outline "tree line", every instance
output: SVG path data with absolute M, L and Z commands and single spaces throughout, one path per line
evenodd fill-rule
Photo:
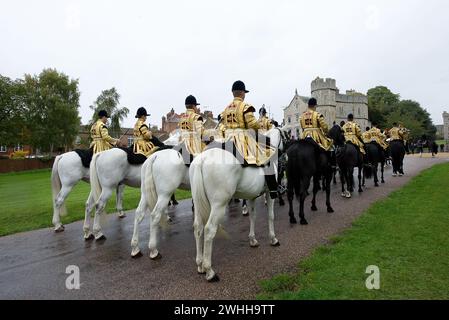
M 71 79 L 65 74 L 53 69 L 45 69 L 38 75 L 25 74 L 23 79 L 13 79 L 0 75 L 0 144 L 5 146 L 28 145 L 32 147 L 34 154 L 38 150 L 52 154 L 58 149 L 67 149 L 72 147 L 80 131 L 81 121 L 79 114 L 80 102 L 79 80 Z M 96 119 L 98 110 L 105 109 L 111 115 L 110 134 L 117 137 L 120 135 L 120 123 L 125 119 L 129 112 L 128 108 L 119 106 L 120 96 L 114 87 L 102 92 L 90 108 L 93 112 L 91 121 L 88 125 L 92 124 Z
M 391 128 L 394 122 L 401 123 L 410 130 L 410 138 L 413 140 L 423 139 L 428 140 L 435 140 L 437 130 L 432 121 L 429 113 L 418 102 L 411 100 L 401 100 L 400 95 L 392 92 L 391 90 L 384 86 L 378 86 L 367 91 L 368 98 L 369 118 L 370 122 L 377 122 L 381 128 Z

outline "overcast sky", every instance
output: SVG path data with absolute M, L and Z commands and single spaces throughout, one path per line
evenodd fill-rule
M 449 109 L 449 0 L 330 1 L 263 1 L 259 0 L 187 1 L 60 1 L 12 1 L 0 0 L 0 74 L 14 78 L 21 77 L 26 73 L 37 74 L 44 68 L 55 68 L 79 80 L 82 121 L 86 123 L 92 115 L 89 107 L 103 89 L 116 87 L 121 96 L 121 104 L 132 110 L 124 125 L 132 127 L 136 108 L 144 105 L 151 114 L 150 123 L 161 126 L 161 117 L 174 107 L 177 112 L 184 111 L 184 99 L 189 94 L 195 95 L 203 107 L 213 111 L 216 116 L 232 99 L 230 89 L 234 80 L 242 79 L 250 91 L 246 100 L 258 108 L 265 103 L 278 121 L 282 120 L 282 108 L 289 104 L 296 88 L 301 95 L 310 95 L 310 82 L 318 76 L 335 78 L 341 92 L 351 89 L 363 92 L 376 85 L 385 85 L 404 99 L 415 99 L 430 112 L 435 124 L 442 124 L 442 112 Z

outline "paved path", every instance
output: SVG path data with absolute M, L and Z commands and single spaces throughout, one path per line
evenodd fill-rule
M 372 181 L 368 181 L 366 191 L 361 195 L 356 194 L 349 200 L 339 197 L 339 188 L 334 188 L 332 198 L 335 214 L 327 214 L 321 193 L 318 200 L 319 213 L 311 213 L 308 204 L 306 214 L 309 226 L 290 226 L 286 207 L 275 207 L 276 213 L 275 229 L 282 246 L 275 248 L 270 247 L 268 239 L 267 216 L 263 203 L 259 200 L 257 208 L 259 212 L 256 233 L 261 246 L 256 249 L 250 248 L 247 235 L 249 231 L 249 219 L 240 215 L 240 205 L 231 205 L 224 225 L 232 239 L 219 239 L 215 241 L 213 260 L 214 269 L 221 277 L 220 283 L 206 283 L 204 276 L 196 274 L 194 238 L 192 228 L 192 217 L 189 200 L 183 202 L 175 209 L 170 212 L 175 222 L 167 232 L 161 232 L 160 249 L 163 258 L 158 261 L 151 261 L 148 256 L 147 244 L 148 238 L 148 220 L 144 220 L 141 230 L 141 246 L 145 255 L 137 260 L 130 259 L 130 242 L 132 234 L 133 216 L 131 212 L 125 220 L 120 220 L 114 215 L 108 216 L 108 222 L 104 230 L 108 240 L 104 242 L 84 242 L 82 235 L 82 222 L 68 224 L 64 233 L 54 234 L 50 228 L 0 238 L 0 299 L 213 299 L 237 299 L 254 298 L 259 289 L 258 281 L 282 272 L 293 272 L 300 259 L 310 254 L 311 250 L 326 242 L 329 237 L 350 226 L 351 222 L 375 201 L 384 197 L 394 190 L 402 186 L 422 170 L 447 159 L 423 159 L 408 157 L 405 163 L 407 176 L 399 178 L 391 178 L 391 168 L 386 171 L 386 184 L 380 188 L 374 188 Z M 76 265 L 80 267 L 81 290 L 67 290 L 65 286 L 66 275 L 65 270 L 68 265 Z

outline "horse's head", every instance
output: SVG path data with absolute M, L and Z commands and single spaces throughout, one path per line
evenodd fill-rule
M 269 130 L 266 134 L 266 136 L 270 138 L 270 144 L 282 153 L 285 149 L 286 147 L 289 143 L 288 134 L 280 128 L 276 127 Z
M 336 125 L 334 125 L 329 131 L 328 136 L 334 141 L 334 145 L 339 146 L 340 146 L 344 145 L 345 141 L 344 135 L 343 131 L 340 126 Z
M 170 134 L 169 138 L 162 142 L 166 145 L 171 146 L 175 146 L 179 145 L 180 141 L 180 138 L 181 134 L 179 129 L 173 130 Z

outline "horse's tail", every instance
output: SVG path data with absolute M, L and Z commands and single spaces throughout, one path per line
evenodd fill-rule
M 142 192 L 144 192 L 146 199 L 147 205 L 150 211 L 153 211 L 157 201 L 157 194 L 153 176 L 153 165 L 158 155 L 156 154 L 149 157 L 144 164 L 145 168 L 144 176 L 142 176 Z
M 91 192 L 95 203 L 97 202 L 100 196 L 102 190 L 100 182 L 98 176 L 96 165 L 97 160 L 100 155 L 100 153 L 96 153 L 98 154 L 93 155 L 93 157 L 90 164 L 90 176 Z
M 367 179 L 371 179 L 373 176 L 373 165 L 370 163 L 365 163 L 363 169 L 363 173 L 365 178 Z
M 55 157 L 54 163 L 52 168 L 51 179 L 52 194 L 53 206 L 55 212 L 57 210 L 56 205 L 56 200 L 59 193 L 62 187 L 62 185 L 59 174 L 58 165 L 59 162 L 62 157 L 62 155 Z M 59 216 L 63 216 L 67 215 L 67 211 L 66 207 L 65 202 L 60 206 L 59 211 Z
M 205 190 L 204 185 L 203 171 L 204 157 L 200 153 L 192 164 L 194 167 L 193 173 L 190 178 L 191 178 L 191 185 L 192 195 L 194 202 L 194 207 L 195 212 L 199 215 L 204 225 L 206 224 L 209 218 L 210 213 L 211 209 L 210 203 Z

